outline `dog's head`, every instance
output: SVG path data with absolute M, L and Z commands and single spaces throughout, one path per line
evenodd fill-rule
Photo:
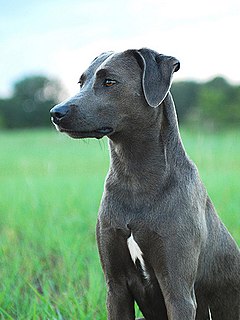
M 138 50 L 129 50 L 119 53 L 108 52 L 102 54 L 93 60 L 89 67 L 82 75 L 79 80 L 80 90 L 76 95 L 52 108 L 50 112 L 54 124 L 59 131 L 64 132 L 74 138 L 85 138 L 90 137 L 101 138 L 106 135 L 110 136 L 125 130 L 134 130 L 139 127 L 143 128 L 147 128 L 149 119 L 153 117 L 154 110 L 162 103 L 170 89 L 172 76 L 175 71 L 179 70 L 180 65 L 178 60 L 172 57 L 163 55 L 149 49 L 142 49 Z

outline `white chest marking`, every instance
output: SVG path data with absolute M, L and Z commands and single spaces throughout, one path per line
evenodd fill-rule
M 210 320 L 212 320 L 211 312 L 209 308 L 209 312 Z
M 132 259 L 135 265 L 137 259 L 139 260 L 142 270 L 143 274 L 145 278 L 145 279 L 149 280 L 149 274 L 147 273 L 143 257 L 143 254 L 140 248 L 134 238 L 132 232 L 131 235 L 127 240 L 127 243 L 130 254 Z

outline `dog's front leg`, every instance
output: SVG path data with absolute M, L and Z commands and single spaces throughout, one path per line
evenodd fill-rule
M 173 242 L 171 238 L 171 243 L 167 243 L 166 247 L 164 248 L 165 254 L 164 260 L 158 262 L 158 266 L 155 270 L 156 275 L 163 294 L 167 310 L 168 318 L 170 320 L 194 320 L 196 316 L 196 310 L 197 306 L 194 288 L 198 265 L 199 249 L 197 245 L 197 247 L 189 240 L 188 246 L 180 242 L 180 238 Z
M 119 229 L 105 228 L 102 227 L 100 221 L 98 221 L 96 230 L 99 253 L 102 266 L 105 276 L 107 287 L 107 304 L 108 320 L 131 320 L 135 319 L 134 304 L 134 299 L 128 287 L 126 271 L 132 267 L 132 263 L 127 244 L 127 235 Z
M 110 282 L 109 284 L 108 282 L 107 302 L 108 320 L 135 320 L 134 303 L 133 298 L 127 288 L 126 285 L 122 284 L 118 284 L 114 282 Z
M 194 320 L 196 316 L 196 308 L 197 308 L 195 295 L 194 288 L 188 288 L 188 285 L 182 281 L 182 285 L 180 287 L 177 282 L 172 279 L 170 280 L 166 279 L 165 275 L 163 276 L 158 275 L 158 279 L 163 292 L 169 320 Z M 180 275 L 178 279 L 181 279 Z M 174 281 L 171 283 L 172 280 Z
M 196 317 L 196 305 L 194 301 L 191 297 L 193 293 L 190 294 L 185 296 L 180 297 L 176 297 L 172 299 L 166 300 L 166 305 L 168 312 L 168 316 L 169 320 L 179 320 L 177 319 L 186 320 L 194 320 Z

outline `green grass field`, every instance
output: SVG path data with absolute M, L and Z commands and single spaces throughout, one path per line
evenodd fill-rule
M 108 167 L 108 149 L 106 140 L 100 142 L 93 140 L 83 141 L 73 140 L 50 129 L 49 131 L 28 131 L 0 132 L 0 219 L 0 319 L 16 319 L 20 320 L 37 319 L 76 319 L 97 320 L 106 319 L 105 302 L 105 285 L 98 257 L 95 236 L 95 226 L 98 208 L 103 188 L 104 180 Z M 190 156 L 198 165 L 200 174 L 217 209 L 220 216 L 240 245 L 240 131 L 224 132 L 213 135 L 209 133 L 201 134 L 184 129 L 182 134 L 185 146 Z

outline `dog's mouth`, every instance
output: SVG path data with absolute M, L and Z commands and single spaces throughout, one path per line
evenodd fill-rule
M 109 127 L 105 127 L 91 131 L 75 131 L 63 129 L 58 130 L 67 134 L 72 138 L 76 139 L 87 138 L 95 138 L 99 139 L 112 133 L 113 131 L 113 129 Z
M 52 121 L 56 128 L 59 132 L 65 133 L 70 136 L 70 137 L 75 139 L 90 138 L 95 138 L 99 139 L 105 136 L 106 136 L 110 135 L 113 131 L 113 128 L 109 127 L 103 127 L 93 130 L 85 131 L 66 129 L 68 128 L 64 128 L 58 125 Z

